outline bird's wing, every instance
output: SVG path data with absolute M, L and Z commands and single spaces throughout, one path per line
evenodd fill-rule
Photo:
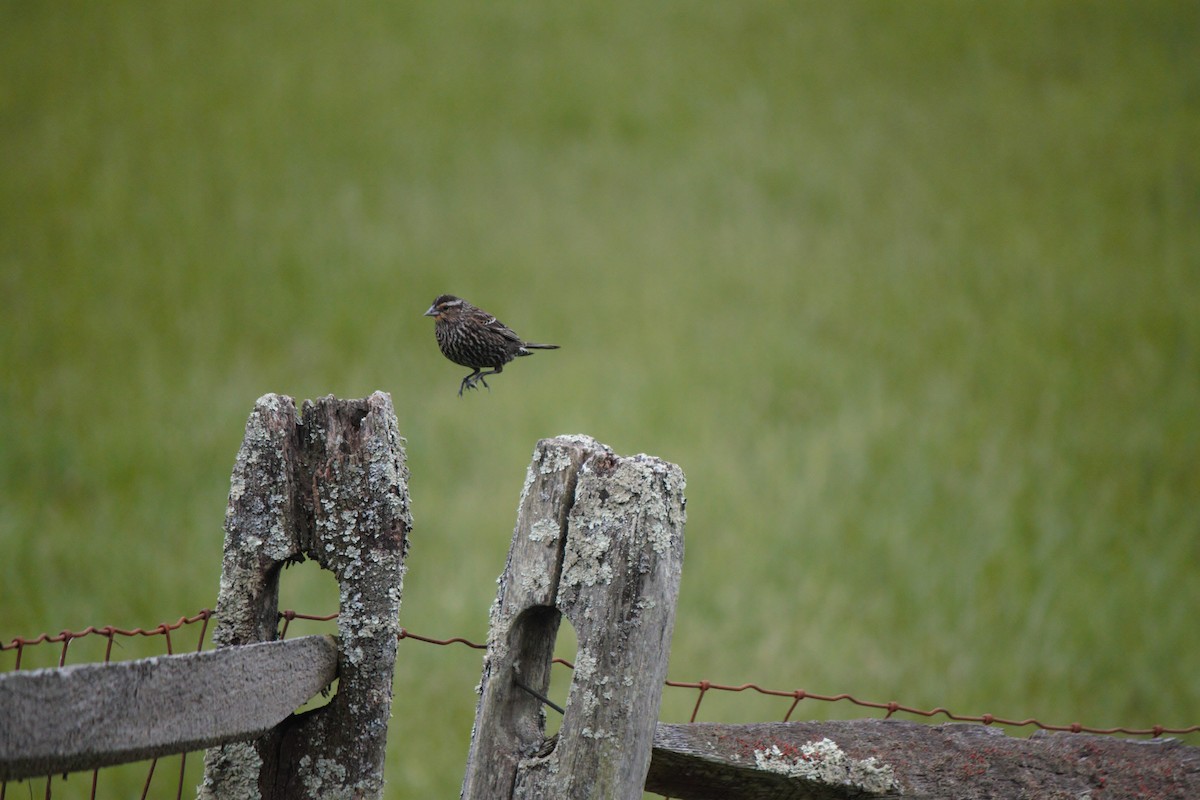
M 488 329 L 500 335 L 504 338 L 519 345 L 523 345 L 524 343 L 520 336 L 494 317 L 489 317 L 484 324 Z

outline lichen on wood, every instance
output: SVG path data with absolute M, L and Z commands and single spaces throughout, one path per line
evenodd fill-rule
M 310 558 L 334 573 L 340 586 L 338 690 L 326 706 L 290 718 L 248 747 L 236 744 L 208 750 L 201 797 L 378 797 L 382 793 L 384 756 L 396 651 L 405 557 L 411 525 L 405 456 L 390 398 L 380 391 L 365 399 L 305 401 L 298 415 L 293 399 L 273 394 L 261 397 L 249 419 L 232 478 L 214 643 L 223 647 L 277 638 L 278 583 L 283 566 Z M 258 775 L 252 792 L 248 774 Z
M 577 435 L 539 441 L 526 477 L 508 561 L 492 611 L 479 704 L 463 791 L 463 798 L 640 798 L 666 669 L 683 554 L 684 478 L 677 466 L 643 455 L 623 459 L 589 437 Z M 537 697 L 516 685 L 518 681 L 538 694 L 546 691 L 555 636 L 562 614 L 572 622 L 579 645 L 561 731 L 552 743 L 544 739 L 544 712 Z

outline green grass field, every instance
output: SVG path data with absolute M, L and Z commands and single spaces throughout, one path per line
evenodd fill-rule
M 687 556 L 670 669 L 673 679 L 759 684 L 1062 723 L 1179 727 L 1200 723 L 1200 147 L 1200 6 L 1190 3 L 616 3 L 569 4 L 1 4 L 0 37 L 0 639 L 90 625 L 151 626 L 215 604 L 228 477 L 247 416 L 260 394 L 361 396 L 390 391 L 408 447 L 415 524 L 401 623 L 419 634 L 483 639 L 529 456 L 538 437 L 585 432 L 626 454 L 649 452 L 680 464 L 688 476 Z M 401 643 L 387 777 L 390 798 L 456 797 L 473 716 L 480 656 L 471 650 Z M 439 292 L 462 294 L 531 338 L 563 346 L 513 365 L 483 393 L 454 396 L 464 371 L 440 357 L 424 310 Z M 331 579 L 302 568 L 285 574 L 284 602 L 309 613 L 335 611 Z M 778 720 L 788 703 L 709 695 L 705 720 Z M 145 768 L 101 774 L 111 797 L 137 793 Z M 862 716 L 853 706 L 802 703 L 794 719 Z M 668 689 L 661 716 L 685 720 L 696 696 Z M 88 789 L 82 776 L 55 785 L 55 798 Z

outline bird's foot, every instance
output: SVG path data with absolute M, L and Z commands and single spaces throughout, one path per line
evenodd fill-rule
M 458 394 L 459 398 L 463 396 L 463 391 L 467 389 L 477 389 L 479 384 L 481 384 L 490 391 L 490 387 L 484 379 L 483 375 L 470 375 L 462 380 Z

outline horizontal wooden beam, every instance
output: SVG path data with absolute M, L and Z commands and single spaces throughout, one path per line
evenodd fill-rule
M 336 678 L 338 646 L 332 636 L 310 636 L 291 640 L 222 648 L 212 651 L 105 664 L 93 664 L 15 672 L 0 676 L 0 781 L 83 770 L 205 748 L 220 743 L 254 738 L 275 726 Z
M 1028 738 L 1012 737 L 997 728 L 958 723 L 930 725 L 907 721 L 870 719 L 849 721 L 741 724 L 657 725 L 646 790 L 681 800 L 755 800 L 772 799 L 841 800 L 872 798 L 921 798 L 925 800 L 980 800 L 987 798 L 1065 797 L 1142 797 L 1190 799 L 1200 797 L 1200 749 L 1174 740 L 1134 740 L 1078 733 L 1037 733 Z

